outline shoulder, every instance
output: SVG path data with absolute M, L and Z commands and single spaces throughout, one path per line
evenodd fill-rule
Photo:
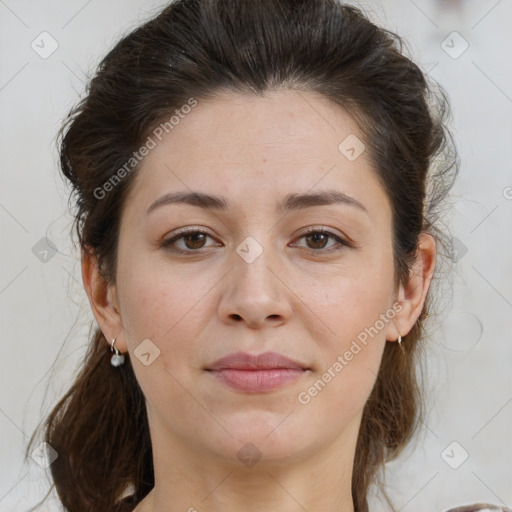
M 474 503 L 476 504 L 465 505 L 449 509 L 444 512 L 512 512 L 512 509 L 505 506 L 501 506 L 484 503 Z

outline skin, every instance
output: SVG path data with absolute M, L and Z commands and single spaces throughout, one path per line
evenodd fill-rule
M 374 384 L 385 345 L 408 333 L 420 315 L 435 267 L 435 240 L 428 234 L 421 235 L 415 270 L 407 285 L 394 290 L 390 203 L 372 168 L 366 152 L 351 162 L 337 148 L 350 133 L 364 140 L 347 111 L 314 93 L 285 90 L 268 93 L 263 97 L 227 93 L 200 103 L 146 156 L 121 216 L 116 285 L 107 285 L 100 277 L 95 259 L 82 254 L 82 278 L 96 319 L 108 341 L 116 336 L 116 348 L 129 355 L 147 404 L 154 458 L 155 486 L 135 512 L 221 511 L 352 512 L 351 477 L 362 410 Z M 207 365 L 234 351 L 257 353 L 272 350 L 305 363 L 311 368 L 298 380 L 271 392 L 250 394 L 228 388 L 204 370 Z M 392 311 L 395 303 L 401 308 L 308 404 L 299 403 L 298 394 L 310 388 L 365 329 L 376 324 L 380 314 Z M 367 212 L 345 204 L 323 205 L 286 213 L 276 213 L 275 206 L 288 193 L 316 192 L 335 188 L 361 201 Z M 232 203 L 228 211 L 216 211 L 185 204 L 166 205 L 145 214 L 152 202 L 168 192 L 193 190 L 224 196 Z M 182 238 L 173 245 L 191 253 L 183 256 L 158 246 L 186 225 L 208 232 L 203 238 Z M 255 239 L 264 252 L 249 264 L 235 250 L 248 235 Z M 160 350 L 160 355 L 147 367 L 134 355 L 135 348 L 147 338 Z M 261 458 L 249 468 L 236 455 L 249 442 L 258 448 Z M 328 230 L 354 246 L 339 246 L 335 238 L 303 236 L 309 226 Z

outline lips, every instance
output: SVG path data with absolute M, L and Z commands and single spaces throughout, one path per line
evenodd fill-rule
M 305 364 L 291 359 L 281 354 L 274 352 L 267 352 L 257 355 L 242 352 L 238 352 L 222 358 L 206 368 L 207 371 L 216 371 L 229 369 L 244 370 L 265 370 L 286 369 L 305 370 L 309 369 Z
M 220 359 L 206 369 L 215 380 L 238 392 L 247 393 L 261 393 L 274 391 L 298 381 L 309 373 L 308 366 L 298 361 L 293 360 L 281 354 L 273 352 L 267 352 L 257 355 L 238 352 Z

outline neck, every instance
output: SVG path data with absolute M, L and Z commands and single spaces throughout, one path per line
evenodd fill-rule
M 196 448 L 164 438 L 154 431 L 153 453 L 155 476 L 155 487 L 133 512 L 240 512 L 259 512 L 264 509 L 276 512 L 354 512 L 351 484 L 355 448 L 359 423 L 354 421 L 332 443 L 314 447 L 306 453 L 290 457 L 285 461 L 263 457 L 248 467 L 235 458 L 222 458 L 217 454 L 199 452 Z

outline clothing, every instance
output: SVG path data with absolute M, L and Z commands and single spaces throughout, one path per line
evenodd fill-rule
M 512 512 L 512 509 L 505 506 L 501 506 L 483 503 L 477 503 L 473 504 L 467 505 L 449 509 L 444 512 Z

